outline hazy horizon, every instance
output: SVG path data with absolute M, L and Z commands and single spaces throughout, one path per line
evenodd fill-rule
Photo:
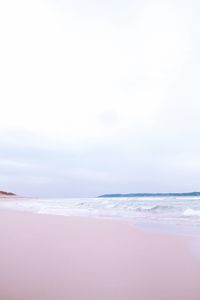
M 0 32 L 1 36 L 0 59 L 0 76 L 1 80 L 0 99 L 1 108 L 0 127 L 0 190 L 10 191 L 21 195 L 63 197 L 90 197 L 109 193 L 181 192 L 200 191 L 200 136 L 200 92 L 199 88 L 200 52 L 200 21 L 199 17 L 200 5 L 196 0 L 142 1 L 136 0 L 114 1 L 46 0 L 24 1 L 9 0 L 0 2 Z

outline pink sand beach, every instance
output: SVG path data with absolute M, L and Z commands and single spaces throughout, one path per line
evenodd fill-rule
M 0 211 L 0 300 L 200 300 L 200 259 L 192 254 L 192 238 L 165 234 L 134 228 L 129 222 L 100 219 L 38 215 L 24 212 Z

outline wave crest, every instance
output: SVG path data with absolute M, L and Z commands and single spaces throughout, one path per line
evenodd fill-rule
M 186 208 L 188 209 L 184 210 L 183 215 L 187 217 L 200 217 L 200 210 L 195 210 L 190 208 Z
M 155 205 L 150 207 L 142 206 L 144 207 L 139 207 L 138 206 L 137 211 L 150 211 L 148 212 L 152 211 L 156 211 L 154 212 L 159 211 L 157 212 L 171 210 L 175 209 L 174 206 L 159 205 Z

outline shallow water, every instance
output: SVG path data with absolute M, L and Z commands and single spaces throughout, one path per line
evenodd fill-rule
M 49 199 L 18 198 L 10 200 L 8 198 L 0 201 L 0 208 L 22 211 L 27 211 L 40 214 L 47 214 L 69 216 L 88 216 L 110 218 L 123 218 L 131 220 L 136 224 L 144 226 L 160 228 L 164 230 L 176 231 L 180 233 L 189 233 L 200 234 L 200 197 L 151 197 L 139 198 L 133 197 L 135 198 L 81 198 Z

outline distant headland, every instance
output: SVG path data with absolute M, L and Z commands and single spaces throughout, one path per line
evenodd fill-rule
M 0 191 L 0 197 L 11 196 L 16 196 L 16 194 L 10 192 Z
M 112 198 L 129 197 L 163 197 L 191 197 L 200 196 L 200 192 L 188 192 L 184 193 L 138 193 L 120 194 L 106 194 L 98 196 L 98 198 Z

